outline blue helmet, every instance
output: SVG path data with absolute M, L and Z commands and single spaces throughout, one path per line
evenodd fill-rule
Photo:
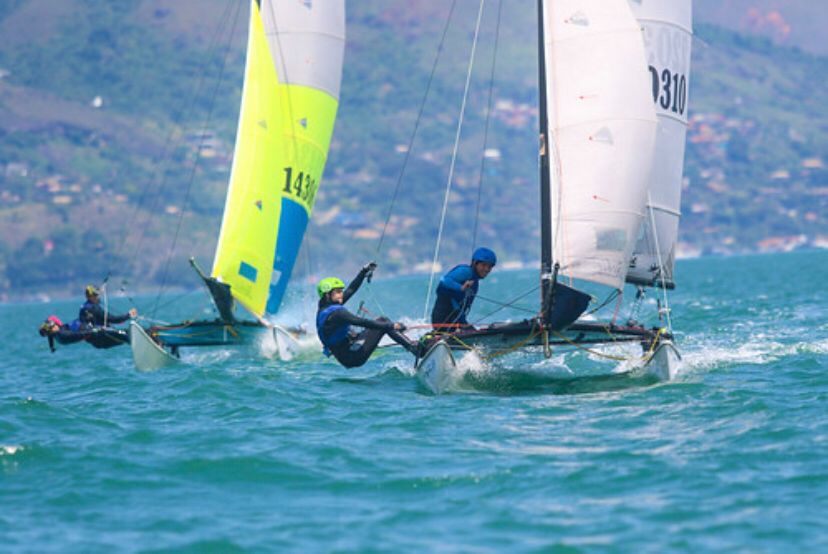
M 491 249 L 484 247 L 478 247 L 474 252 L 472 256 L 472 263 L 478 262 L 482 262 L 492 264 L 492 266 L 496 265 L 497 261 L 496 254 Z

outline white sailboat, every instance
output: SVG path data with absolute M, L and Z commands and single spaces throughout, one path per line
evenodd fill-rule
M 264 331 L 271 332 L 283 359 L 289 359 L 297 344 L 290 332 L 266 319 L 278 313 L 309 221 L 326 162 L 339 101 L 345 38 L 345 0 L 318 2 L 291 0 L 251 0 L 245 76 L 233 164 L 219 239 L 210 276 L 205 275 L 192 263 L 207 285 L 220 315 L 218 319 L 144 328 L 131 324 L 131 344 L 136 368 L 148 370 L 175 363 L 180 347 L 241 344 Z M 243 322 L 235 317 L 235 303 L 255 318 Z
M 541 237 L 540 302 L 537 316 L 523 321 L 491 324 L 474 330 L 434 334 L 426 341 L 427 352 L 416 364 L 418 379 L 435 394 L 450 388 L 458 366 L 454 352 L 472 349 L 491 357 L 526 348 L 543 351 L 547 357 L 559 349 L 581 349 L 600 356 L 599 347 L 627 342 L 640 343 L 643 350 L 638 366 L 660 379 L 674 378 L 680 357 L 673 338 L 665 290 L 676 286 L 673 271 L 678 222 L 686 127 L 691 34 L 691 0 L 538 0 L 540 144 L 539 152 Z M 664 324 L 648 329 L 635 322 L 598 321 L 582 318 L 592 297 L 572 287 L 581 279 L 622 293 L 626 282 L 639 287 L 661 287 L 666 298 L 658 303 Z

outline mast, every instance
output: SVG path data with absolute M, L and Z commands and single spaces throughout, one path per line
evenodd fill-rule
M 538 81 L 539 105 L 539 149 L 540 183 L 541 247 L 541 312 L 544 324 L 548 319 L 548 309 L 550 305 L 553 283 L 552 268 L 553 264 L 552 253 L 551 198 L 551 180 L 549 156 L 548 118 L 545 47 L 544 12 L 544 0 L 538 0 L 538 63 L 539 77 Z

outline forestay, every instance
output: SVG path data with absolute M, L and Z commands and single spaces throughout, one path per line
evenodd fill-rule
M 651 76 L 652 100 L 656 109 L 659 123 L 652 178 L 649 195 L 650 201 L 627 276 L 628 281 L 640 284 L 652 284 L 663 281 L 666 286 L 674 286 L 673 273 L 679 218 L 686 130 L 688 121 L 688 96 L 690 72 L 692 32 L 692 0 L 651 1 L 641 0 L 629 0 L 633 11 L 643 28 L 649 68 Z M 663 265 L 663 275 L 659 272 Z
M 552 257 L 560 265 L 562 274 L 618 288 L 622 287 L 636 237 L 642 220 L 652 164 L 657 122 L 651 93 L 642 33 L 627 0 L 557 0 L 544 2 L 546 88 L 553 173 L 551 187 Z
M 280 305 L 302 241 L 325 165 L 338 105 L 345 37 L 345 0 L 252 0 L 244 88 L 233 164 L 222 226 L 212 272 L 214 278 L 230 285 L 233 297 L 253 314 L 275 313 Z

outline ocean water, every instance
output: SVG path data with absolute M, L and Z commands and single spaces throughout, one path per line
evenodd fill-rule
M 669 298 L 683 363 L 677 380 L 660 384 L 621 374 L 605 361 L 556 354 L 548 362 L 524 353 L 504 358 L 495 366 L 467 360 L 461 385 L 453 393 L 433 397 L 412 377 L 410 357 L 395 349 L 383 349 L 364 367 L 348 371 L 313 351 L 288 363 L 263 358 L 256 349 L 189 351 L 181 365 L 146 374 L 135 371 L 127 347 L 101 352 L 80 344 L 50 353 L 35 328 L 51 312 L 70 320 L 80 301 L 0 306 L 0 321 L 5 332 L 0 358 L 0 552 L 827 552 L 828 543 L 828 251 L 680 261 L 678 268 L 680 287 Z M 423 315 L 425 278 L 382 280 L 382 273 L 362 297 L 371 311 L 413 321 Z M 537 273 L 496 271 L 480 286 L 483 297 L 506 299 L 532 287 Z M 203 316 L 204 295 L 195 293 L 167 307 L 165 318 Z M 296 319 L 314 307 L 294 296 L 286 317 Z M 592 362 L 605 375 L 584 377 L 571 369 Z M 495 309 L 481 299 L 475 307 L 477 317 Z M 506 310 L 492 317 L 519 317 L 520 311 Z M 151 299 L 138 299 L 138 307 L 146 314 Z M 520 301 L 530 308 L 535 297 Z

